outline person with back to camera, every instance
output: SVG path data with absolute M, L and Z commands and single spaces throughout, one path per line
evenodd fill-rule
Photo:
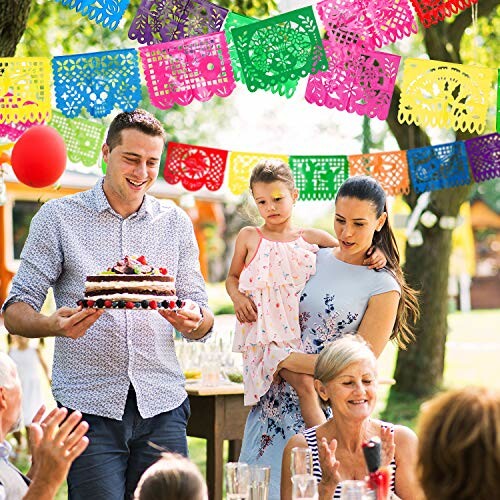
M 316 253 L 319 247 L 329 247 L 338 246 L 338 241 L 325 231 L 311 228 L 301 229 L 292 226 L 292 209 L 298 196 L 290 166 L 279 160 L 265 160 L 258 163 L 253 170 L 250 179 L 250 189 L 264 223 L 260 228 L 248 226 L 242 229 L 237 237 L 234 254 L 226 283 L 227 290 L 234 304 L 237 320 L 234 344 L 234 351 L 242 353 L 244 369 L 244 405 L 254 405 L 268 391 L 279 364 L 292 351 L 302 351 L 298 313 L 299 307 L 299 295 L 308 279 L 315 271 Z M 312 376 L 288 371 L 282 375 L 297 391 L 302 415 L 308 427 L 325 421 L 314 390 Z M 380 251 L 375 251 L 373 258 L 367 262 L 373 267 L 384 267 L 386 260 Z
M 196 465 L 188 459 L 178 454 L 167 453 L 163 453 L 161 458 L 155 463 L 147 469 L 141 478 L 134 494 L 134 500 L 208 500 L 208 493 L 206 484 L 204 479 Z
M 319 354 L 315 368 L 314 382 L 317 393 L 323 404 L 332 409 L 333 417 L 323 424 L 306 430 L 292 437 L 288 442 L 283 453 L 281 488 L 281 499 L 291 500 L 292 485 L 290 467 L 291 450 L 295 447 L 308 447 L 312 450 L 313 462 L 313 474 L 318 480 L 319 500 L 340 499 L 343 480 L 364 480 L 368 474 L 362 444 L 375 436 L 381 439 L 381 466 L 390 466 L 392 470 L 390 483 L 391 499 L 420 499 L 421 494 L 415 474 L 415 467 L 417 451 L 417 438 L 414 432 L 408 428 L 371 418 L 377 402 L 377 369 L 375 356 L 369 346 L 359 335 L 348 335 L 327 345 Z
M 478 387 L 465 387 L 440 394 L 423 404 L 417 426 L 417 433 L 419 438 L 417 474 L 426 498 L 430 500 L 491 500 L 500 498 L 500 390 L 496 388 Z
M 13 282 L 11 292 L 3 308 L 6 328 L 13 334 L 29 337 L 55 336 L 52 390 L 58 404 L 82 412 L 89 425 L 90 446 L 72 465 L 68 478 L 69 499 L 116 500 L 130 498 L 141 475 L 161 454 L 148 443 L 154 443 L 161 448 L 187 455 L 186 427 L 190 412 L 184 376 L 175 353 L 173 327 L 189 340 L 205 339 L 213 327 L 213 316 L 207 305 L 207 297 L 198 259 L 199 253 L 191 221 L 186 213 L 172 203 L 164 203 L 147 193 L 157 179 L 166 134 L 160 122 L 147 111 L 137 110 L 120 113 L 112 121 L 102 148 L 103 159 L 107 166 L 105 175 L 92 189 L 45 203 L 32 220 L 29 234 L 21 255 L 21 264 Z M 175 281 L 176 295 L 187 304 L 181 310 L 133 311 L 74 307 L 83 292 L 86 276 L 101 272 L 126 255 L 144 255 L 153 266 L 166 268 Z M 53 288 L 57 311 L 48 317 L 39 313 L 49 288 Z
M 399 252 L 387 217 L 386 196 L 380 184 L 372 178 L 364 176 L 350 177 L 343 183 L 336 195 L 334 227 L 340 246 L 320 249 L 316 254 L 316 272 L 306 284 L 300 297 L 299 314 L 303 352 L 292 352 L 279 365 L 280 374 L 287 376 L 285 370 L 313 375 L 317 356 L 325 344 L 333 341 L 349 333 L 356 333 L 367 339 L 377 358 L 391 338 L 402 348 L 413 338 L 408 324 L 418 316 L 418 303 L 415 292 L 406 284 L 399 262 Z M 270 500 L 278 500 L 283 449 L 291 436 L 303 431 L 306 427 L 300 413 L 298 398 L 295 392 L 286 382 L 272 384 L 269 390 L 250 411 L 246 424 L 240 460 L 251 464 L 271 466 Z M 386 266 L 380 272 L 370 269 L 363 265 L 366 253 L 373 244 L 387 257 Z

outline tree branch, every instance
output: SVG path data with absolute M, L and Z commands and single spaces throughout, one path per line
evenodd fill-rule
M 453 22 L 448 24 L 448 39 L 454 50 L 458 54 L 460 50 L 460 45 L 462 37 L 467 27 L 472 24 L 472 14 L 469 8 L 456 16 Z M 491 13 L 498 5 L 498 0 L 480 0 L 482 1 L 477 3 L 478 13 L 478 17 L 488 17 Z
M 31 0 L 2 0 L 2 13 L 0 16 L 0 57 L 11 57 L 15 55 L 16 47 L 25 30 L 31 6 Z

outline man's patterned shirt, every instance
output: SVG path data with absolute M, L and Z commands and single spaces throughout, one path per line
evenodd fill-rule
M 202 306 L 207 307 L 207 298 L 198 260 L 199 253 L 191 222 L 186 213 L 171 202 L 162 202 L 147 194 L 139 210 L 125 219 L 112 209 L 104 193 L 101 178 L 91 190 L 46 202 L 32 220 L 29 235 L 21 255 L 21 264 L 3 309 L 15 302 L 25 302 L 39 312 L 49 290 L 52 286 L 57 307 L 76 307 L 77 300 L 83 297 L 85 277 L 105 270 L 126 255 L 144 255 L 149 263 L 157 267 L 165 267 L 175 279 L 177 295 L 182 299 L 190 299 Z M 107 310 L 82 337 L 76 340 L 57 336 L 55 343 L 52 388 L 55 399 L 63 405 L 82 412 L 121 420 L 130 383 L 135 389 L 139 412 L 144 419 L 177 408 L 187 396 L 184 387 L 184 377 L 175 353 L 172 326 L 158 312 L 150 310 Z

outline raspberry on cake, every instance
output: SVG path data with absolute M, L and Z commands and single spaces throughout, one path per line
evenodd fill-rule
M 148 265 L 145 256 L 126 256 L 112 267 L 96 275 L 91 275 L 86 277 L 84 299 L 77 303 L 85 307 L 132 309 L 177 309 L 184 304 L 176 296 L 174 279 L 164 267 L 158 268 Z

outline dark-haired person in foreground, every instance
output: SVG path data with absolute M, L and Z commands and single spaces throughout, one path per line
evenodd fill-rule
M 54 397 L 59 404 L 82 413 L 89 426 L 90 447 L 74 462 L 68 477 L 69 498 L 73 499 L 118 500 L 131 497 L 141 475 L 160 455 L 159 448 L 187 455 L 186 427 L 190 412 L 183 373 L 176 357 L 173 338 L 173 327 L 188 339 L 198 340 L 207 336 L 213 326 L 213 316 L 207 307 L 207 297 L 198 259 L 199 253 L 192 225 L 187 214 L 173 204 L 166 204 L 146 194 L 156 180 L 165 141 L 165 132 L 160 122 L 145 110 L 117 114 L 110 126 L 102 152 L 107 167 L 105 177 L 97 182 L 93 189 L 45 203 L 32 220 L 29 235 L 21 255 L 21 264 L 8 298 L 3 307 L 5 324 L 10 333 L 30 337 L 56 336 L 52 388 Z M 83 309 L 74 306 L 83 293 L 86 276 L 105 270 L 126 255 L 144 255 L 152 265 L 166 268 L 175 279 L 177 296 L 187 303 L 181 311 L 139 311 Z M 49 317 L 39 314 L 49 287 L 53 288 L 57 311 Z

